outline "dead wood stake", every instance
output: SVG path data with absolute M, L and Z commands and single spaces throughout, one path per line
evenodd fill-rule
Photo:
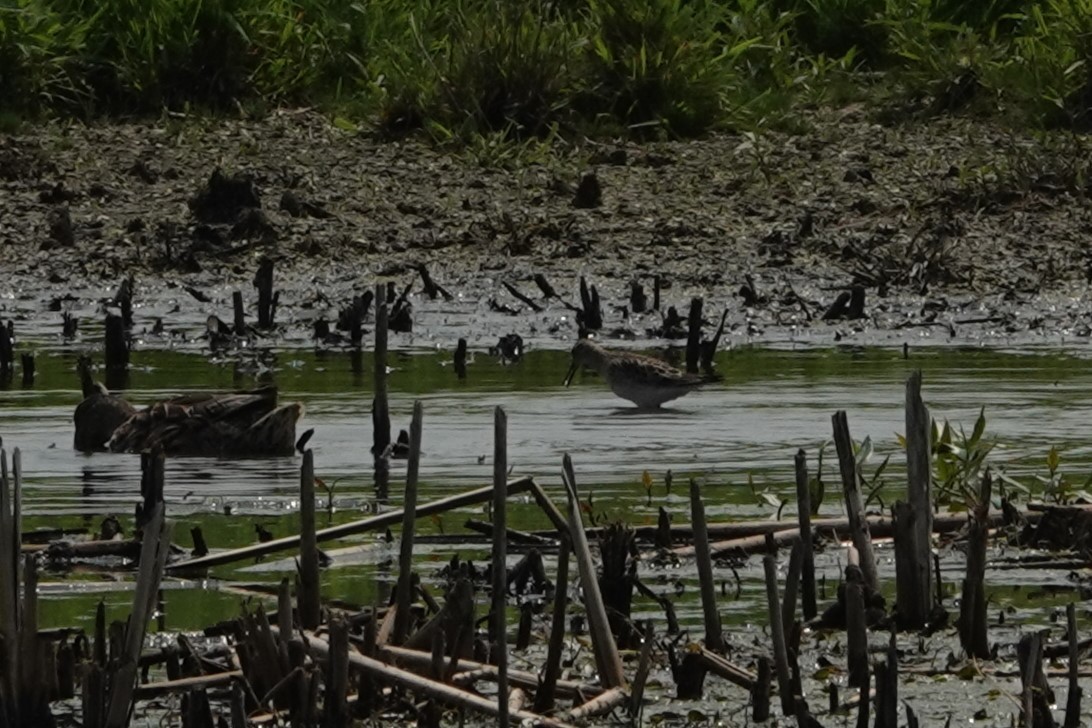
M 509 697 L 507 667 L 506 601 L 507 575 L 506 507 L 507 503 L 506 481 L 507 465 L 507 415 L 499 405 L 495 408 L 494 439 L 494 489 L 492 506 L 493 534 L 492 571 L 492 614 L 493 638 L 496 650 L 498 693 L 498 704 L 497 723 L 500 728 L 506 728 L 509 724 Z
M 315 518 L 315 496 L 314 457 L 313 450 L 308 449 L 304 452 L 300 475 L 300 519 L 301 523 L 300 560 L 298 567 L 299 586 L 297 596 L 297 606 L 301 628 L 306 629 L 317 629 L 321 619 L 321 611 L 319 565 Z
M 788 660 L 786 641 L 783 625 L 778 585 L 776 554 L 768 553 L 762 558 L 765 574 L 769 624 L 782 713 L 787 716 L 794 715 L 795 705 L 791 682 L 791 676 Z
M 804 620 L 811 620 L 817 615 L 817 608 L 814 559 L 814 550 L 812 538 L 810 488 L 805 451 L 799 448 L 794 459 L 795 466 L 798 516 L 802 548 L 802 605 Z
M 404 496 L 398 579 L 396 589 L 396 609 L 393 634 L 391 640 L 393 644 L 400 645 L 404 643 L 409 632 L 410 607 L 413 600 L 414 591 L 413 582 L 413 564 L 417 492 L 423 423 L 423 403 L 418 399 L 414 404 L 410 429 L 410 447 Z
M 874 591 L 878 591 L 879 587 L 875 558 L 872 547 L 868 521 L 863 516 L 863 505 L 859 488 L 859 476 L 846 414 L 843 409 L 835 413 L 832 418 L 835 442 L 839 461 L 847 512 L 852 540 L 859 554 L 861 568 L 867 586 Z
M 696 479 L 690 478 L 690 497 L 695 549 L 705 627 L 705 644 L 708 649 L 720 653 L 724 651 L 724 646 L 720 618 L 717 608 L 709 542 L 706 530 L 705 511 L 700 492 L 700 488 Z
M 570 456 L 566 453 L 563 458 L 563 479 L 568 495 L 569 532 L 576 558 L 581 585 L 583 589 L 593 648 L 601 683 L 607 688 L 623 687 L 626 683 L 621 660 L 605 609 L 589 545 L 582 521 L 574 471 Z

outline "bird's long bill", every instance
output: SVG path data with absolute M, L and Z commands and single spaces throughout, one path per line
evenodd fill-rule
M 578 369 L 579 365 L 577 361 L 574 360 L 571 365 L 565 378 L 563 384 L 566 388 L 569 386 Z

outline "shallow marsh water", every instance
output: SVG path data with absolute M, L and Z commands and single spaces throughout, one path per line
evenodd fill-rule
M 980 407 L 986 406 L 987 433 L 1000 443 L 991 460 L 1025 483 L 1046 472 L 1045 457 L 1052 444 L 1062 451 L 1062 471 L 1080 485 L 1092 468 L 1092 451 L 1086 428 L 1092 409 L 1092 376 L 1079 352 L 1008 352 L 971 348 L 915 348 L 905 360 L 900 349 L 851 347 L 821 349 L 786 346 L 739 348 L 719 355 L 716 366 L 726 379 L 657 413 L 635 413 L 589 373 L 563 389 L 567 351 L 534 348 L 517 364 L 504 364 L 478 351 L 462 383 L 448 364 L 450 353 L 417 349 L 391 354 L 391 407 L 394 430 L 407 426 L 413 400 L 423 399 L 425 415 L 421 500 L 429 500 L 490 482 L 493 408 L 500 405 L 509 413 L 509 460 L 515 473 L 533 475 L 560 503 L 559 466 L 563 452 L 572 454 L 582 492 L 607 519 L 652 524 L 661 505 L 679 522 L 689 522 L 687 479 L 700 479 L 710 520 L 777 517 L 777 501 L 786 501 L 785 518 L 795 513 L 792 462 L 796 448 L 806 448 L 813 470 L 819 445 L 830 436 L 830 414 L 845 408 L 856 440 L 870 435 L 876 447 L 873 464 L 892 454 L 883 496 L 888 503 L 901 493 L 904 481 L 896 434 L 903 431 L 904 379 L 916 367 L 924 371 L 925 397 L 934 416 L 972 428 Z M 275 380 L 285 400 L 302 400 L 307 408 L 299 429 L 313 428 L 317 475 L 333 489 L 334 512 L 320 515 L 320 527 L 399 505 L 404 461 L 393 462 L 391 495 L 385 503 L 376 500 L 370 469 L 371 355 L 300 348 L 265 355 L 210 358 L 195 351 L 140 350 L 124 388 L 138 404 L 187 389 L 226 389 Z M 37 384 L 27 389 L 15 383 L 0 393 L 5 448 L 21 448 L 24 470 L 26 527 L 97 527 L 103 516 L 115 513 L 128 529 L 139 489 L 138 456 L 76 453 L 71 447 L 73 409 L 79 399 L 74 352 L 46 343 L 39 350 Z M 298 529 L 298 456 L 263 460 L 172 459 L 167 462 L 166 496 L 179 544 L 197 524 L 214 550 L 251 543 L 256 522 L 283 536 Z M 273 558 L 216 569 L 209 580 L 166 579 L 159 631 L 196 630 L 238 613 L 240 603 L 254 593 L 234 588 L 243 583 L 275 584 L 295 570 L 291 558 Z M 336 561 L 322 576 L 325 597 L 363 605 L 384 602 L 396 577 L 397 540 L 389 545 L 377 534 L 330 546 Z M 125 615 L 131 595 L 110 570 L 82 568 L 43 576 L 42 622 L 47 626 L 90 626 L 96 602 L 105 598 L 110 619 Z M 990 571 L 991 611 L 1006 611 L 1006 637 L 1029 625 L 1054 626 L 1055 610 L 1075 597 L 1065 572 Z M 753 558 L 745 564 L 719 564 L 716 578 L 728 586 L 720 611 L 735 643 L 741 646 L 767 640 L 761 563 Z M 657 591 L 675 593 L 681 624 L 700 630 L 700 608 L 693 569 L 642 567 L 642 578 Z M 954 682 L 946 687 L 928 686 L 932 694 L 957 698 L 916 706 L 920 715 L 968 717 L 986 701 L 990 686 L 1015 689 L 1012 684 Z M 429 582 L 455 551 L 477 560 L 487 555 L 479 548 L 423 542 L 418 569 Z M 480 507 L 420 521 L 423 533 L 460 533 L 466 517 L 487 518 Z M 821 512 L 841 514 L 833 448 L 828 448 L 823 472 L 828 494 Z M 514 502 L 509 525 L 529 529 L 548 526 L 532 502 Z M 818 557 L 830 597 L 840 573 L 842 554 L 833 548 Z M 942 552 L 950 595 L 962 569 L 962 554 L 947 547 Z M 638 600 L 634 617 L 663 619 L 656 605 Z M 649 709 L 670 717 L 680 706 L 662 702 Z M 881 550 L 881 568 L 893 577 L 892 554 Z M 654 482 L 650 497 L 641 481 L 646 469 Z M 746 697 L 726 695 L 722 711 Z M 664 487 L 667 470 L 673 473 L 673 489 Z M 998 721 L 1012 709 L 996 705 Z

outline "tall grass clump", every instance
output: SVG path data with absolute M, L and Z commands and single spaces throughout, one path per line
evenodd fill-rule
M 84 41 L 87 31 L 87 22 L 72 22 L 54 8 L 54 4 L 45 0 L 11 0 L 0 4 L 0 110 L 5 113 L 24 112 L 34 113 L 42 109 L 70 109 L 76 107 L 86 95 L 78 65 L 84 54 Z
M 793 127 L 808 116 L 798 111 L 850 99 L 869 102 L 895 120 L 941 113 L 996 113 L 1026 126 L 1092 128 L 1092 0 L 487 0 L 0 0 L 0 113 L 154 114 L 164 109 L 257 110 L 272 104 L 316 105 L 341 116 L 361 117 L 390 132 L 423 129 L 436 139 L 543 139 L 555 133 L 620 133 L 641 136 L 688 137 L 719 128 Z
M 453 2 L 448 9 L 426 20 L 412 16 L 413 41 L 419 52 L 416 58 L 409 56 L 398 70 L 400 79 L 413 89 L 418 107 L 412 108 L 412 98 L 393 96 L 402 105 L 385 109 L 387 120 L 417 116 L 430 121 L 430 128 L 441 137 L 457 137 L 469 132 L 503 132 L 514 137 L 541 135 L 567 115 L 574 76 L 573 58 L 579 41 L 573 24 L 568 23 L 553 3 L 542 0 L 525 3 L 496 0 Z

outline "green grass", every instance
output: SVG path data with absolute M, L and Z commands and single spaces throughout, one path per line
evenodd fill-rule
M 0 115 L 43 116 L 155 115 L 166 109 L 212 112 L 257 111 L 279 105 L 314 105 L 386 134 L 423 131 L 439 141 L 462 140 L 484 133 L 522 139 L 582 133 L 654 137 L 690 137 L 715 129 L 797 126 L 800 109 L 863 100 L 898 117 L 951 113 L 986 114 L 1034 128 L 1088 128 L 1092 122 L 1092 0 L 790 0 L 359 0 L 350 3 L 327 0 L 0 0 Z

